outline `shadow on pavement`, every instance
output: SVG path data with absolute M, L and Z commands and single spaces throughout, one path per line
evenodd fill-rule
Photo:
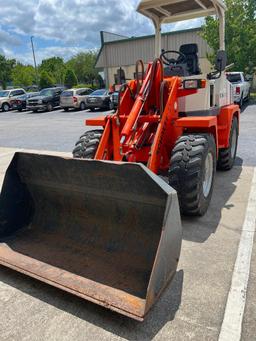
M 161 297 L 142 323 L 118 314 L 65 292 L 21 274 L 1 266 L 0 271 L 0 277 L 2 282 L 16 288 L 24 293 L 29 295 L 56 308 L 74 316 L 74 317 L 87 322 L 127 340 L 152 340 L 157 333 L 169 322 L 173 320 L 179 308 L 181 301 L 184 276 L 184 272 L 181 270 L 177 272 L 172 282 L 167 288 Z M 74 328 L 76 328 L 76 323 L 80 325 L 79 320 L 74 320 Z M 33 311 L 29 311 L 28 314 L 33 314 Z M 84 332 L 86 336 L 86 325 Z
M 218 226 L 220 222 L 223 209 L 231 209 L 233 204 L 228 204 L 229 199 L 233 194 L 236 189 L 236 183 L 239 178 L 242 171 L 242 166 L 243 160 L 238 157 L 236 162 L 240 166 L 235 167 L 231 170 L 226 172 L 218 171 L 216 174 L 214 189 L 212 198 L 210 206 L 208 211 L 206 215 L 202 217 L 182 217 L 183 229 L 183 239 L 190 241 L 201 243 L 205 242 L 211 235 L 215 233 Z

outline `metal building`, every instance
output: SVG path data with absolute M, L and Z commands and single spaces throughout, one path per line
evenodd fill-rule
M 133 37 L 129 38 L 101 32 L 101 37 L 102 45 L 97 59 L 96 68 L 103 69 L 104 71 L 103 76 L 107 86 L 115 83 L 115 76 L 120 68 L 121 66 L 124 71 L 127 79 L 134 79 L 135 65 L 137 60 L 142 59 L 145 64 L 154 59 L 154 36 Z M 182 44 L 193 43 L 197 43 L 199 48 L 199 60 L 201 69 L 204 74 L 210 71 L 211 65 L 207 58 L 207 53 L 211 53 L 211 50 L 204 39 L 200 36 L 201 28 L 197 28 L 195 29 L 191 29 L 167 33 L 162 34 L 162 48 L 166 50 L 178 50 Z

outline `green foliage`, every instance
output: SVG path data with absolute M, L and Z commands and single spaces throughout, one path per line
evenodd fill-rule
M 64 62 L 62 58 L 58 57 L 54 57 L 50 58 L 43 60 L 39 68 L 41 74 L 43 71 L 47 72 L 54 81 L 54 83 L 59 84 L 63 84 L 64 76 L 66 69 L 65 63 Z
M 241 71 L 245 71 L 248 73 L 253 73 L 253 69 L 256 65 L 256 0 L 225 0 L 228 10 L 226 14 L 226 47 L 228 58 L 228 63 L 230 64 L 235 63 L 234 70 Z M 214 54 L 208 56 L 210 61 L 213 62 L 217 51 L 219 47 L 218 19 L 211 17 L 207 17 L 203 30 L 202 36 L 213 50 Z
M 42 71 L 40 77 L 40 82 L 39 84 L 41 89 L 48 88 L 48 87 L 52 87 L 54 85 L 54 81 L 52 77 L 50 76 L 48 72 L 44 71 Z
M 72 87 L 74 88 L 78 88 L 76 89 L 83 88 L 90 88 L 94 90 L 98 89 L 99 87 L 95 85 L 93 86 L 90 85 L 92 84 L 84 83 L 80 83 L 74 86 Z
M 7 82 L 11 82 L 11 78 L 12 70 L 16 63 L 16 60 L 14 59 L 7 59 L 5 56 L 1 55 L 0 56 L 0 85 L 2 85 L 3 89 L 6 89 Z
M 12 72 L 12 77 L 13 85 L 18 86 L 23 86 L 25 87 L 30 86 L 34 84 L 36 80 L 34 67 L 30 65 L 24 65 L 20 63 L 17 63 L 13 69 Z
M 67 62 L 67 67 L 73 69 L 76 75 L 79 82 L 82 83 L 91 83 L 91 86 L 94 86 L 94 84 L 98 77 L 98 73 L 95 67 L 97 56 L 97 52 L 93 51 L 88 51 L 90 52 L 82 52 L 78 54 L 72 58 Z
M 101 84 L 102 82 L 95 67 L 97 52 L 92 51 L 77 54 L 65 63 L 61 57 L 54 57 L 43 60 L 38 69 L 40 76 L 40 87 L 43 88 L 58 84 L 71 84 L 72 86 L 76 86 L 78 82 L 83 84 L 87 84 L 87 87 L 97 88 L 97 84 Z M 24 65 L 13 60 L 8 60 L 3 56 L 0 55 L 0 85 L 5 87 L 7 82 L 13 82 L 13 85 L 26 87 L 36 83 L 36 77 L 34 67 L 30 65 Z
M 69 88 L 71 88 L 79 83 L 78 82 L 78 81 L 76 76 L 73 70 L 71 69 L 67 69 L 64 80 L 64 85 Z

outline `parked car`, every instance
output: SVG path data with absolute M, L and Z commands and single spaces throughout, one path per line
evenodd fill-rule
M 48 88 L 41 90 L 39 96 L 34 97 L 27 100 L 27 109 L 36 112 L 40 110 L 48 111 L 52 111 L 54 107 L 55 108 L 60 106 L 60 98 L 62 91 L 63 93 L 63 88 L 55 87 L 57 88 Z
M 92 95 L 93 90 L 88 88 L 81 88 L 77 89 L 71 89 L 63 91 L 61 95 L 60 102 L 60 106 L 66 111 L 67 111 L 71 108 L 83 110 L 87 109 L 86 108 L 86 104 L 87 98 L 91 93 Z
M 245 76 L 243 72 L 228 72 L 227 75 L 227 79 L 232 83 L 233 87 L 234 98 L 234 102 L 238 104 L 242 107 L 244 102 L 244 101 L 249 100 L 251 84 L 250 83 Z
M 22 95 L 25 95 L 26 93 L 24 89 L 13 89 L 9 90 L 1 90 L 0 93 L 0 108 L 3 109 L 1 110 L 6 112 L 9 111 L 11 108 L 11 101 Z
M 116 110 L 118 106 L 119 94 L 119 93 L 120 92 L 116 91 L 112 93 L 110 97 L 110 109 L 112 110 Z
M 32 92 L 24 95 L 20 96 L 15 99 L 11 100 L 11 107 L 13 110 L 17 110 L 21 112 L 23 111 L 21 110 L 26 110 L 26 104 L 28 99 L 39 95 L 39 92 Z
M 97 108 L 102 109 L 110 109 L 110 94 L 108 90 L 104 89 L 94 91 L 91 95 L 88 96 L 86 104 L 88 108 L 92 111 L 93 111 Z

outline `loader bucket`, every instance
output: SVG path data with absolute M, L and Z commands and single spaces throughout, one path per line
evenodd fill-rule
M 25 153 L 16 153 L 6 173 L 0 198 L 0 264 L 8 267 L 115 311 L 141 321 L 164 289 L 175 273 L 180 254 L 181 242 L 181 224 L 176 192 L 163 181 L 141 164 L 105 162 L 101 161 L 68 159 L 60 157 Z

